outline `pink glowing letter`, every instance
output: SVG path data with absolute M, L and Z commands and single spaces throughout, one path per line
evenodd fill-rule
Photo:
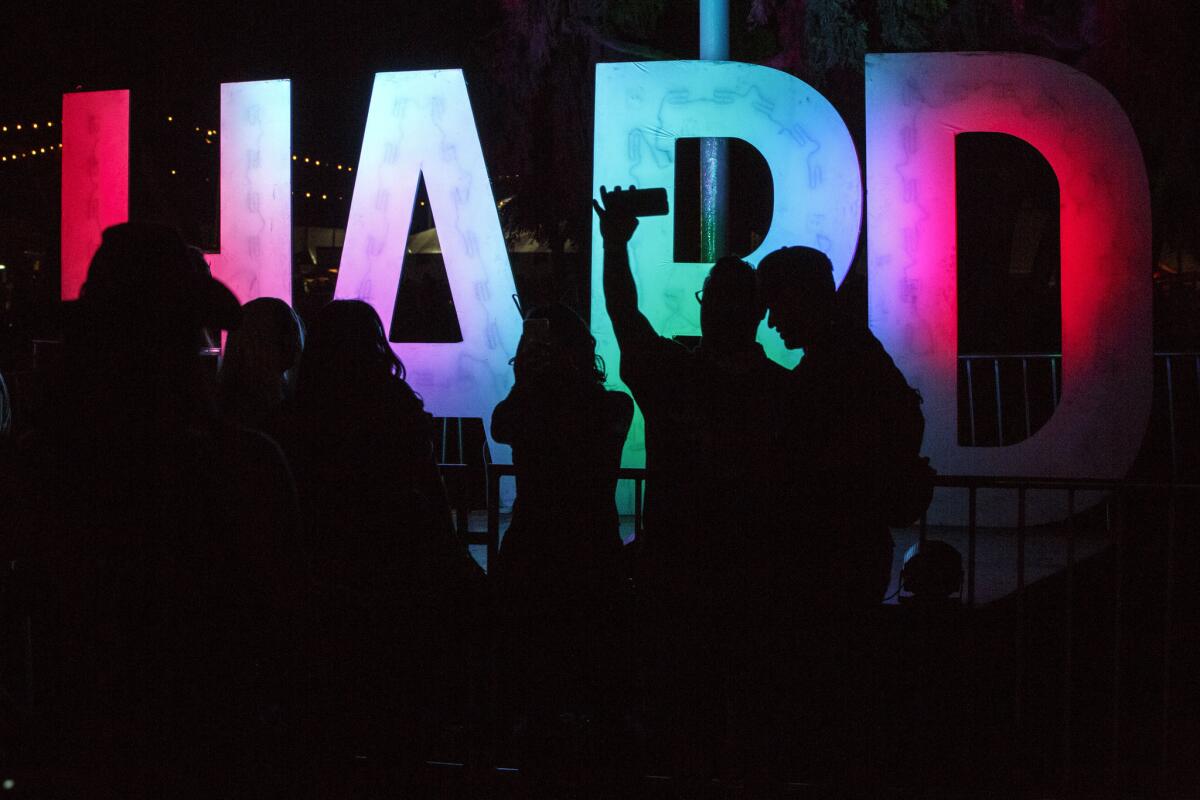
M 208 255 L 214 275 L 226 283 L 242 302 L 268 295 L 291 302 L 291 230 L 290 83 L 284 80 L 221 84 L 220 252 Z M 63 112 L 62 249 L 62 298 L 77 299 L 90 261 L 105 227 L 128 220 L 129 91 L 64 94 Z
M 927 427 L 924 448 L 939 472 L 975 475 L 1114 478 L 1124 476 L 1141 444 L 1149 414 L 1152 385 L 1149 187 L 1138 144 L 1127 118 L 1111 95 L 1092 79 L 1062 64 L 1026 54 L 870 54 L 866 71 L 870 325 L 925 400 Z M 965 447 L 957 442 L 957 348 L 955 135 L 961 132 L 1004 132 L 1036 147 L 1052 168 L 1060 185 L 1063 390 L 1060 405 L 1045 426 L 1024 442 L 1002 447 Z M 1064 500 L 1030 496 L 1029 523 L 1063 514 Z M 989 508 L 981 497 L 981 524 L 1012 524 L 1015 506 Z
M 102 231 L 107 227 L 127 220 L 129 173 L 129 119 L 130 95 L 127 90 L 64 94 L 63 99 L 62 126 L 61 246 L 61 295 L 63 300 L 78 299 L 93 254 L 100 243 Z
M 277 80 L 221 84 L 220 166 L 220 252 L 208 255 L 214 276 L 224 282 L 242 302 L 268 295 L 292 303 L 291 140 L 290 81 Z

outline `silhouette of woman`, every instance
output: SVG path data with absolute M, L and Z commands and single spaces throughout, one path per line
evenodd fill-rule
M 414 733 L 413 724 L 428 722 L 426 714 L 454 712 L 437 706 L 468 699 L 448 684 L 454 669 L 466 669 L 467 619 L 462 607 L 473 602 L 482 574 L 452 528 L 449 508 L 431 445 L 431 418 L 406 380 L 404 366 L 393 352 L 376 311 L 358 300 L 339 300 L 326 305 L 313 320 L 299 368 L 294 408 L 281 425 L 281 438 L 292 457 L 303 504 L 308 510 L 307 538 L 314 569 L 335 600 L 328 614 L 327 664 L 335 664 L 333 707 L 350 714 L 344 725 L 375 743 Z
M 293 389 L 295 370 L 303 348 L 304 335 L 302 323 L 290 306 L 278 298 L 264 297 L 247 302 L 242 309 L 242 321 L 240 327 L 228 335 L 220 370 L 218 399 L 220 412 L 226 421 L 246 427 L 265 430 Z
M 530 311 L 514 363 L 516 382 L 510 394 L 494 410 L 491 430 L 495 439 L 512 445 L 517 487 L 512 519 L 504 538 L 496 570 L 501 595 L 513 619 L 509 638 L 517 684 L 512 690 L 532 715 L 560 713 L 566 705 L 577 711 L 595 704 L 600 641 L 608 638 L 601 630 L 605 621 L 604 604 L 619 585 L 621 542 L 614 496 L 622 446 L 632 418 L 632 401 L 626 394 L 604 389 L 605 372 L 595 353 L 595 341 L 582 320 L 567 307 L 553 304 Z

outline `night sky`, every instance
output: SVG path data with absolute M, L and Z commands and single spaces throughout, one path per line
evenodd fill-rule
M 469 74 L 483 66 L 475 60 L 483 37 L 498 24 L 498 3 L 442 0 L 436 2 L 347 2 L 301 5 L 279 2 L 116 4 L 23 3 L 11 5 L 4 21 L 6 43 L 0 49 L 0 108 L 5 118 L 58 118 L 62 93 L 77 89 L 131 88 L 134 104 L 152 112 L 184 114 L 215 128 L 218 120 L 220 82 L 289 78 L 293 81 L 294 147 L 324 151 L 328 158 L 347 160 L 356 158 L 374 72 L 462 66 Z

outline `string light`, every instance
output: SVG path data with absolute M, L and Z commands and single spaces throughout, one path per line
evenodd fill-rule
M 309 155 L 292 154 L 292 160 L 299 163 L 302 159 L 304 164 L 312 168 L 333 168 L 340 172 L 353 173 L 352 166 L 320 159 Z M 40 122 L 15 123 L 0 125 L 0 133 L 22 131 L 27 129 L 40 131 L 46 128 L 54 128 L 55 120 Z M 47 153 L 47 146 L 51 151 L 64 148 L 61 142 L 56 145 L 49 144 L 45 147 L 35 147 L 27 151 L 14 152 L 3 157 L 3 163 L 31 156 L 35 156 Z M 219 134 L 219 129 L 197 126 L 193 126 L 193 131 L 205 138 L 205 143 L 210 145 L 215 143 L 211 140 Z M 164 117 L 169 124 L 177 122 L 174 114 L 168 114 Z M 324 195 L 322 199 L 328 199 L 328 195 Z
M 28 128 L 35 130 L 39 130 L 43 127 L 50 128 L 54 127 L 54 120 L 49 120 L 44 123 L 38 122 L 32 122 L 28 124 Z M 10 131 L 10 127 L 14 131 L 21 131 L 26 126 L 21 123 L 15 123 L 11 125 L 0 125 L 0 133 L 6 133 Z

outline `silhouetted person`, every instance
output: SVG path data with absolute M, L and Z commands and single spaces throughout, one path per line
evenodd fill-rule
M 303 348 L 303 327 L 298 316 L 285 302 L 276 298 L 266 297 L 249 301 L 243 307 L 240 327 L 228 335 L 218 377 L 218 395 L 219 409 L 225 421 L 259 430 L 268 430 L 280 408 L 293 392 L 296 368 Z
M 20 444 L 15 488 L 5 499 L 10 527 L 4 557 L 19 562 L 33 590 L 35 751 L 44 760 L 37 770 L 63 795 L 153 793 L 169 795 L 254 793 L 250 779 L 269 770 L 263 747 L 275 737 L 272 723 L 288 700 L 288 674 L 305 586 L 298 551 L 298 515 L 292 479 L 279 449 L 264 436 L 217 425 L 198 351 L 204 343 L 203 328 L 234 328 L 240 312 L 233 295 L 194 263 L 177 233 L 164 226 L 128 223 L 106 229 L 66 333 L 63 363 L 50 383 L 48 412 Z
M 377 313 L 369 304 L 355 300 L 339 300 L 327 304 L 312 321 L 301 361 L 294 405 L 280 427 L 281 440 L 292 459 L 308 520 L 306 537 L 314 571 L 332 598 L 323 630 L 327 631 L 324 661 L 341 693 L 328 698 L 344 729 L 333 719 L 328 733 L 341 745 L 396 749 L 398 741 L 420 734 L 435 713 L 451 714 L 470 699 L 450 678 L 473 668 L 469 627 L 479 619 L 478 588 L 483 575 L 454 530 L 444 488 L 433 456 L 430 417 L 418 395 L 405 380 L 404 366 L 390 346 Z M 417 750 L 400 748 L 410 756 Z
M 605 371 L 595 352 L 595 341 L 582 320 L 566 306 L 555 304 L 530 310 L 514 363 L 516 382 L 510 394 L 493 410 L 492 433 L 496 441 L 512 444 L 517 489 L 512 518 L 494 571 L 511 620 L 506 639 L 509 690 L 536 734 L 545 734 L 548 721 L 562 713 L 607 713 L 622 699 L 609 690 L 623 664 L 613 647 L 619 624 L 611 610 L 622 585 L 622 544 L 614 495 L 622 450 L 634 409 L 628 394 L 604 389 Z
M 805 247 L 787 247 L 767 255 L 760 264 L 759 273 L 769 313 L 768 324 L 779 332 L 788 348 L 805 350 L 803 359 L 794 371 L 784 433 L 790 458 L 785 473 L 812 536 L 802 543 L 806 559 L 821 551 L 833 559 L 839 574 L 830 576 L 837 602 L 856 608 L 881 603 L 890 580 L 893 544 L 887 522 L 886 451 L 893 432 L 887 427 L 896 416 L 892 407 L 898 396 L 914 394 L 892 360 L 868 328 L 838 307 L 830 260 L 820 251 Z
M 0 445 L 1 447 L 9 435 L 12 423 L 12 409 L 11 400 L 8 389 L 3 377 L 3 373 L 0 373 Z
M 778 480 L 781 513 L 793 528 L 781 541 L 776 578 L 783 600 L 777 625 L 785 640 L 793 630 L 800 636 L 791 655 L 799 688 L 808 694 L 809 707 L 796 715 L 806 719 L 806 734 L 817 747 L 838 741 L 850 777 L 861 776 L 867 765 L 850 756 L 865 723 L 852 709 L 862 697 L 877 655 L 860 652 L 862 612 L 882 602 L 890 579 L 893 543 L 887 522 L 893 477 L 889 472 L 895 437 L 906 434 L 906 412 L 919 413 L 919 399 L 867 326 L 838 307 L 830 260 L 820 251 L 806 247 L 787 247 L 766 255 L 757 269 L 768 309 L 768 324 L 779 332 L 787 347 L 805 351 L 793 373 L 780 440 L 785 454 Z M 823 726 L 841 730 L 840 739 Z
M 755 611 L 765 604 L 766 581 L 762 579 L 772 550 L 771 455 L 775 414 L 789 377 L 786 370 L 766 357 L 755 336 L 765 312 L 753 267 L 734 257 L 721 258 L 711 269 L 698 296 L 702 339 L 694 351 L 659 335 L 638 308 L 637 291 L 630 268 L 627 244 L 637 225 L 636 218 L 595 204 L 604 238 L 603 292 L 620 351 L 620 373 L 644 413 L 646 451 L 645 540 L 639 553 L 638 583 L 652 610 L 658 661 L 651 666 L 662 692 L 672 700 L 670 729 L 676 733 L 676 770 L 700 778 L 711 764 L 710 750 L 718 736 L 725 685 L 758 680 L 747 674 L 748 651 L 760 647 L 749 638 L 762 624 Z

